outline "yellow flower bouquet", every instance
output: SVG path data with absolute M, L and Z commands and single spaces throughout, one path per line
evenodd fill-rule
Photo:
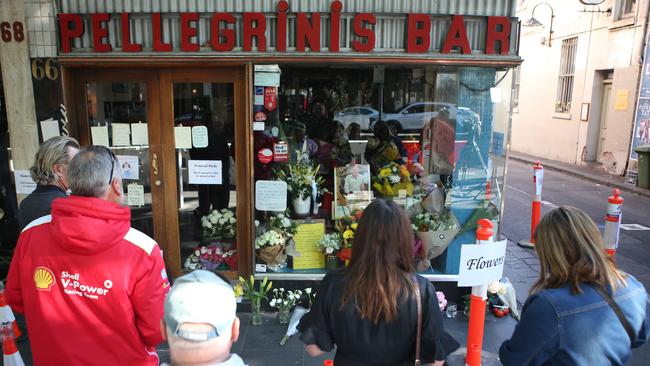
M 372 178 L 373 182 L 373 189 L 384 198 L 389 198 L 398 197 L 401 192 L 407 196 L 411 196 L 413 193 L 414 186 L 413 186 L 411 174 L 406 166 L 392 162 L 380 169 L 377 175 Z

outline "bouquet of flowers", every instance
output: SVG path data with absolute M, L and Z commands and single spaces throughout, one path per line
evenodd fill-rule
M 441 213 L 430 213 L 428 210 L 423 212 L 413 213 L 410 218 L 412 227 L 422 244 L 423 256 L 425 259 L 429 260 L 439 256 L 444 252 L 460 229 L 457 221 L 454 215 L 449 211 L 444 211 Z
M 408 196 L 412 195 L 414 187 L 412 182 L 412 178 L 411 174 L 406 166 L 392 162 L 380 169 L 377 175 L 372 178 L 373 182 L 373 188 L 380 194 L 385 197 L 395 197 L 399 195 L 402 190 Z
M 267 281 L 269 280 L 265 277 L 256 288 L 255 284 L 254 276 L 250 275 L 249 281 L 240 276 L 238 286 L 243 296 L 251 301 L 252 311 L 251 321 L 253 325 L 262 325 L 261 310 L 261 305 L 262 299 L 267 299 L 267 293 L 272 289 L 272 281 Z
M 331 234 L 326 234 L 317 242 L 317 246 L 324 254 L 329 255 L 334 254 L 334 252 L 341 249 L 341 241 L 342 243 L 341 237 L 339 233 L 329 233 Z
M 237 220 L 233 211 L 224 208 L 220 210 L 214 210 L 209 214 L 201 218 L 201 222 L 204 238 L 215 239 L 234 239 L 236 236 L 236 224 Z
M 287 216 L 281 213 L 270 217 L 268 224 L 270 228 L 282 233 L 286 236 L 289 237 L 293 236 L 297 232 L 298 223 L 292 220 Z
M 283 234 L 275 230 L 270 230 L 263 233 L 263 234 L 256 238 L 255 243 L 255 247 L 257 250 L 257 254 L 259 258 L 268 265 L 270 270 L 276 270 L 282 268 L 286 265 L 286 255 L 284 252 L 284 246 L 286 239 Z
M 277 231 L 273 230 L 269 230 L 260 236 L 255 240 L 255 245 L 256 249 L 260 249 L 265 247 L 276 246 L 281 246 L 285 244 L 285 239 L 281 233 Z
M 288 165 L 286 170 L 278 169 L 275 173 L 277 179 L 286 182 L 289 190 L 293 197 L 299 197 L 304 200 L 308 199 L 312 197 L 314 186 L 321 193 L 319 187 L 323 187 L 324 179 L 316 174 L 319 172 L 320 166 L 311 164 L 310 159 L 300 159 L 294 164 Z
M 273 293 L 269 305 L 276 308 L 281 311 L 288 311 L 296 305 L 302 295 L 302 290 L 290 290 L 286 291 L 284 288 L 277 288 L 272 291 Z
M 237 261 L 236 250 L 223 251 L 223 248 L 217 245 L 211 245 L 209 246 L 203 246 L 197 247 L 194 251 L 186 260 L 184 266 L 187 269 L 193 270 L 198 269 L 214 270 L 221 269 L 237 269 Z
M 405 165 L 410 175 L 411 179 L 412 182 L 416 182 L 420 177 L 424 171 L 424 170 L 423 166 L 419 163 L 418 162 L 409 160 Z
M 411 217 L 411 222 L 413 230 L 417 232 L 439 231 L 452 230 L 456 227 L 456 222 L 452 218 L 449 212 L 444 212 L 440 214 L 433 214 L 427 211 L 419 213 Z

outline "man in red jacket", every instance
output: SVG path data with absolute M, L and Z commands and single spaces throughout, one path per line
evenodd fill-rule
M 130 209 L 123 206 L 124 198 L 119 161 L 109 149 L 101 146 L 93 146 L 81 150 L 68 166 L 68 179 L 72 193 L 70 197 L 53 200 L 51 215 L 36 220 L 26 227 L 20 235 L 7 280 L 6 299 L 14 311 L 25 314 L 35 365 L 139 365 L 159 365 L 155 346 L 162 341 L 160 325 L 164 310 L 164 301 L 169 285 L 160 249 L 153 239 L 130 227 Z

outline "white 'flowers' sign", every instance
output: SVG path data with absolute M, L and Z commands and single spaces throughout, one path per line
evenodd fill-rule
M 490 282 L 499 280 L 502 276 L 506 250 L 507 240 L 503 241 L 480 245 L 467 244 L 462 246 L 461 251 L 460 265 L 458 287 L 466 287 L 482 285 Z

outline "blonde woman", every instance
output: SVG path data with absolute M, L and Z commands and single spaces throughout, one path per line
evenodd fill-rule
M 499 354 L 503 365 L 623 365 L 629 360 L 632 349 L 645 343 L 649 329 L 646 311 L 647 292 L 634 277 L 617 270 L 613 260 L 605 255 L 599 230 L 593 221 L 581 210 L 571 207 L 560 207 L 548 213 L 536 228 L 536 250 L 541 262 L 540 277 L 531 289 L 531 295 L 524 306 L 521 321 L 515 329 L 512 338 L 502 344 Z

